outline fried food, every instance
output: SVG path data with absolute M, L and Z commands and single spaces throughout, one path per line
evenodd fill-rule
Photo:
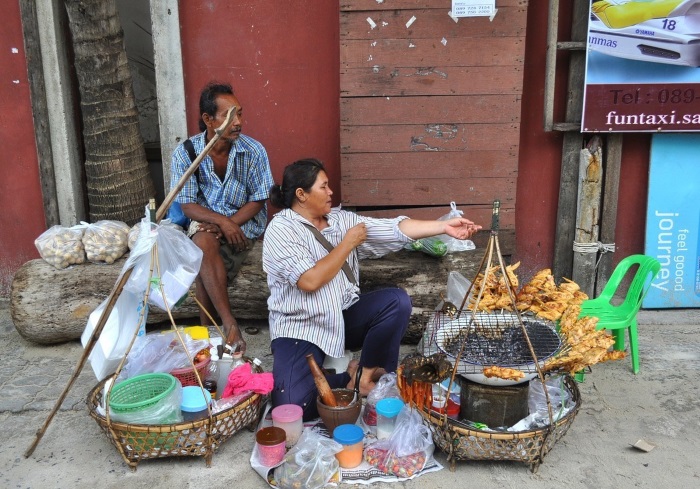
M 504 380 L 508 380 L 517 381 L 522 379 L 526 375 L 522 371 L 515 369 L 496 366 L 488 366 L 483 368 L 483 375 L 488 378 L 496 377 Z

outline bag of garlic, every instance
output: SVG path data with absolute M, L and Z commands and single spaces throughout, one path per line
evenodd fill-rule
M 82 240 L 85 227 L 79 226 L 69 228 L 59 225 L 54 225 L 35 239 L 35 245 L 41 257 L 48 263 L 59 269 L 63 269 L 71 265 L 84 263 L 85 259 L 85 252 Z
M 87 258 L 90 262 L 111 264 L 123 256 L 128 251 L 128 238 L 129 226 L 125 223 L 121 221 L 111 220 L 102 220 L 92 224 L 80 223 L 86 226 L 83 238 L 83 243 Z

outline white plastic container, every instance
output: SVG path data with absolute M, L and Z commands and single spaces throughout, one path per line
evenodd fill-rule
M 377 437 L 379 440 L 389 438 L 394 430 L 397 415 L 398 415 L 404 405 L 403 401 L 397 398 L 386 398 L 378 401 L 376 405 L 377 419 Z
M 272 409 L 271 414 L 274 426 L 281 428 L 285 431 L 286 437 L 286 447 L 291 448 L 296 444 L 303 431 L 303 423 L 302 418 L 303 414 L 303 410 L 300 406 L 292 404 L 283 404 Z

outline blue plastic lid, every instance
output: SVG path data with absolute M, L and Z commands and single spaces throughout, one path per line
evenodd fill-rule
M 343 424 L 335 428 L 333 432 L 333 437 L 336 442 L 345 445 L 353 445 L 363 440 L 364 434 L 363 429 L 354 424 Z
M 188 412 L 198 412 L 207 409 L 207 405 L 211 402 L 211 395 L 208 391 L 204 391 L 198 386 L 187 386 L 182 388 L 182 395 L 181 410 Z
M 390 418 L 396 416 L 400 412 L 404 405 L 403 401 L 397 398 L 392 397 L 383 399 L 377 402 L 376 407 L 376 412 L 382 416 Z

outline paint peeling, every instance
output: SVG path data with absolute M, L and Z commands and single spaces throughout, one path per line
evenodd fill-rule
M 373 41 L 370 45 L 372 46 L 370 47 L 375 47 L 377 45 L 377 41 Z
M 388 22 L 384 21 L 382 21 L 382 26 L 385 27 L 389 25 Z
M 444 45 L 442 46 L 446 46 L 447 42 L 447 39 L 443 37 L 441 41 L 441 43 Z
M 406 28 L 408 28 L 416 21 L 416 17 L 414 16 L 412 16 L 406 23 Z
M 19 84 L 20 82 L 20 80 L 13 80 L 14 85 L 15 84 Z
M 431 66 L 426 68 L 418 68 L 415 73 L 404 75 L 408 77 L 416 75 L 419 76 L 429 76 L 434 74 L 446 80 L 448 77 L 447 73 L 437 70 Z
M 13 47 L 12 49 L 11 47 L 11 53 L 14 54 L 18 54 L 19 50 L 17 48 Z
M 377 25 L 376 24 L 371 18 L 372 17 L 367 17 L 367 21 L 370 26 L 371 30 L 372 29 L 376 28 Z
M 377 0 L 375 1 L 379 4 L 381 4 L 385 1 L 383 0 Z
M 371 61 L 373 60 L 373 56 L 370 54 L 367 61 Z
M 423 137 L 418 137 L 412 136 L 410 144 L 412 151 L 439 151 L 439 148 L 431 146 L 426 143 L 422 142 Z
M 443 139 L 447 140 L 456 138 L 458 131 L 457 125 L 453 124 L 428 124 L 425 129 L 428 134 L 436 138 Z
M 411 42 L 409 42 L 409 46 L 407 47 L 411 48 L 415 48 L 415 45 Z
M 452 11 L 448 11 L 448 14 L 456 24 L 457 22 L 458 24 L 459 18 L 454 15 Z

